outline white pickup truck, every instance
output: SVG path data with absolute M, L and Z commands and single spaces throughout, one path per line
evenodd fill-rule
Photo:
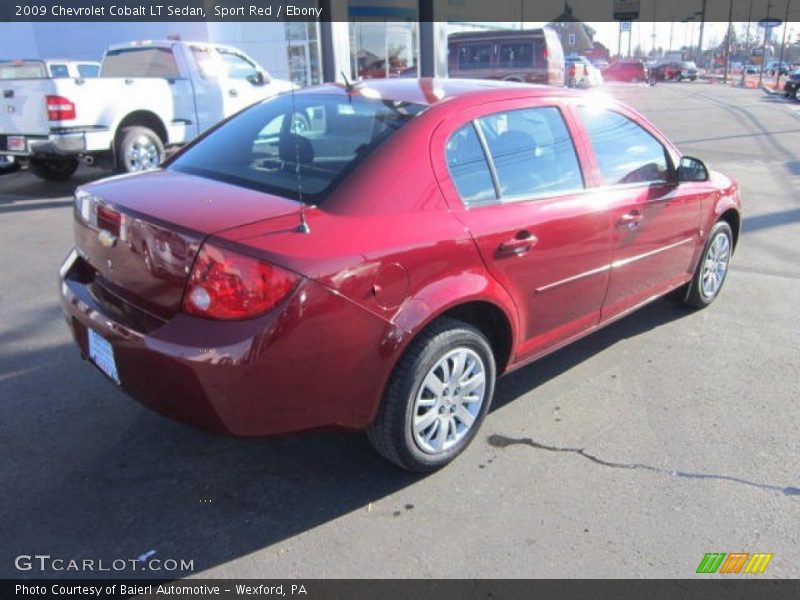
M 30 79 L 26 78 L 0 80 L 0 155 L 7 154 L 28 162 L 30 171 L 42 178 L 55 181 L 68 179 L 81 162 L 125 172 L 153 169 L 162 162 L 168 148 L 183 145 L 222 119 L 259 100 L 293 88 L 290 82 L 273 79 L 252 59 L 237 49 L 213 43 L 171 41 L 144 41 L 111 46 L 104 55 L 99 78 Z

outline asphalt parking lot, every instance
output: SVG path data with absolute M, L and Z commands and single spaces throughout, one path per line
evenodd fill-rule
M 125 397 L 81 360 L 69 336 L 57 302 L 57 269 L 71 242 L 71 193 L 74 185 L 103 174 L 83 168 L 69 184 L 47 184 L 22 171 L 0 177 L 0 434 L 5 458 L 0 464 L 0 577 L 39 576 L 14 568 L 14 556 L 39 553 L 67 559 L 129 559 L 154 550 L 156 558 L 193 560 L 195 577 L 691 577 L 706 552 L 766 552 L 775 554 L 763 577 L 800 577 L 800 413 L 797 409 L 800 339 L 800 104 L 752 90 L 694 83 L 607 87 L 606 91 L 631 102 L 686 151 L 741 181 L 745 219 L 743 233 L 723 295 L 708 311 L 690 312 L 662 299 L 627 318 L 500 381 L 493 410 L 471 448 L 451 466 L 424 479 L 399 471 L 377 457 L 361 434 L 319 433 L 258 440 L 234 440 L 200 433 L 156 415 Z M 48 576 L 86 576 L 92 573 L 49 572 Z

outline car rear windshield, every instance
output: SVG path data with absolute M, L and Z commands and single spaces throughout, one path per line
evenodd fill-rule
M 180 72 L 171 48 L 163 47 L 132 47 L 112 50 L 108 51 L 104 58 L 101 69 L 100 77 L 146 77 L 179 78 Z
M 15 61 L 11 62 L 0 62 L 0 80 L 35 78 L 46 78 L 46 72 L 44 63 L 36 61 Z
M 425 107 L 401 101 L 370 99 L 345 95 L 295 94 L 288 93 L 266 100 L 239 114 L 190 146 L 170 163 L 169 169 L 197 175 L 310 203 L 320 204 L 329 192 L 381 144 Z

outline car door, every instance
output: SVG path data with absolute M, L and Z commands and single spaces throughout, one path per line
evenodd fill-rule
M 610 257 L 608 216 L 592 204 L 590 194 L 586 194 L 581 161 L 569 128 L 570 117 L 556 105 L 525 100 L 478 108 L 462 114 L 439 127 L 433 141 L 434 163 L 442 189 L 454 214 L 469 230 L 489 271 L 514 299 L 520 320 L 516 360 L 524 360 L 543 353 L 597 324 L 606 287 Z
M 691 278 L 695 254 L 701 241 L 699 234 L 702 198 L 697 186 L 679 186 L 671 153 L 655 132 L 648 129 L 630 113 L 596 106 L 578 106 L 576 112 L 591 151 L 598 187 L 595 193 L 601 196 L 608 207 L 612 228 L 613 255 L 607 292 L 602 311 L 602 320 L 613 318 Z

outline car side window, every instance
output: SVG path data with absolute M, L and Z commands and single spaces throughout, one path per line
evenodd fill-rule
M 528 197 L 546 194 L 559 194 L 584 189 L 584 181 L 571 135 L 558 108 L 554 107 L 540 107 L 492 114 L 477 120 L 492 159 L 502 200 Z
M 51 78 L 68 78 L 69 74 L 67 65 L 63 64 L 51 64 L 50 66 Z
M 492 43 L 480 43 L 478 44 L 463 44 L 459 47 L 458 54 L 458 68 L 462 70 L 481 69 L 489 69 L 491 64 L 492 47 Z
M 226 68 L 227 76 L 231 79 L 237 79 L 253 81 L 257 75 L 258 71 L 254 64 L 240 55 L 223 50 L 219 50 L 219 54 Z
M 473 123 L 468 123 L 452 134 L 447 143 L 446 150 L 446 159 L 449 171 L 460 197 L 466 206 L 473 206 L 495 202 L 497 199 L 494 185 L 487 160 L 476 132 Z
M 670 169 L 665 147 L 651 134 L 635 122 L 619 113 L 610 110 L 585 107 L 578 107 L 579 115 L 585 127 L 605 185 L 664 182 L 670 180 Z
M 79 76 L 83 78 L 87 78 L 97 77 L 99 73 L 99 65 L 82 64 L 78 64 L 77 68 Z
M 533 67 L 533 44 L 530 42 L 511 42 L 507 43 L 501 43 L 499 47 L 499 67 L 503 69 L 510 68 L 529 68 Z

